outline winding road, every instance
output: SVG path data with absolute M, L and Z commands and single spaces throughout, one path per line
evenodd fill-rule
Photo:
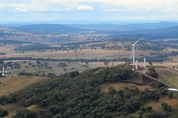
M 161 83 L 167 86 L 168 87 L 173 88 L 171 87 L 174 87 L 169 84 L 157 79 L 150 76 L 146 74 L 147 70 L 148 69 L 141 71 L 142 75 L 143 75 L 153 80 Z

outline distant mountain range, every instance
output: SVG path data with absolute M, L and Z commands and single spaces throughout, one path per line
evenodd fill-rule
M 81 31 L 81 29 L 79 28 L 67 26 L 58 24 L 33 24 L 31 25 L 26 25 L 18 27 L 11 27 L 14 29 L 26 32 L 37 34 L 50 34 L 63 33 L 67 33 Z
M 109 24 L 68 24 L 64 25 L 60 24 L 33 24 L 25 25 L 17 27 L 11 27 L 11 29 L 16 29 L 17 31 L 21 31 L 30 33 L 35 34 L 46 34 L 44 35 L 50 34 L 55 35 L 65 33 L 86 33 L 86 34 L 90 31 L 91 31 L 96 34 L 107 34 L 114 37 L 129 37 L 136 38 L 145 37 L 145 39 L 152 40 L 159 39 L 174 38 L 178 38 L 178 23 L 176 22 L 162 22 L 158 23 L 149 23 L 129 24 L 125 25 Z M 1 32 L 1 36 L 3 36 L 3 32 Z

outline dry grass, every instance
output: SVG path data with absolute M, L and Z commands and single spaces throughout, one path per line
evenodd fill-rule
M 19 76 L 8 76 L 10 77 L 6 77 L 0 78 L 0 80 L 2 83 L 0 86 L 0 96 L 9 94 L 14 92 L 15 91 L 16 91 L 30 85 L 30 84 L 38 82 L 42 80 L 44 80 L 48 78 L 40 77 L 35 77 Z
M 151 102 L 144 105 L 144 107 L 151 106 L 152 106 L 152 108 L 156 111 L 163 111 L 162 106 L 161 108 L 161 103 L 165 102 L 170 105 L 173 110 L 177 111 L 178 109 L 178 100 L 176 99 L 171 99 L 167 97 L 161 99 L 157 102 Z
M 161 106 L 162 103 L 165 102 L 170 105 L 173 111 L 171 112 L 177 112 L 178 108 L 178 100 L 175 98 L 171 99 L 167 97 L 160 99 L 157 103 L 156 101 L 152 101 L 148 103 L 144 104 L 143 108 L 144 106 L 146 109 L 147 106 L 151 106 L 153 109 L 154 110 L 158 112 L 160 111 L 163 112 L 164 111 Z M 137 111 L 129 115 L 138 116 L 138 113 L 141 111 L 139 110 L 137 110 Z
M 146 88 L 151 88 L 148 86 L 142 86 L 131 83 L 115 82 L 117 83 L 108 83 L 101 85 L 101 91 L 104 92 L 108 92 L 108 88 L 112 86 L 113 88 L 114 86 L 115 90 L 118 90 L 116 91 L 123 89 L 125 88 L 123 87 L 130 87 L 128 88 L 136 87 L 140 90 L 142 91 Z
M 165 81 L 173 86 L 178 88 L 178 70 L 177 69 L 167 68 L 156 68 L 157 73 L 159 74 L 159 78 L 164 81 Z
M 0 58 L 7 57 L 5 58 L 12 57 L 27 57 L 44 58 L 55 58 L 53 59 L 62 58 L 72 58 L 70 59 L 82 58 L 86 59 L 101 58 L 111 59 L 120 58 L 121 55 L 121 58 L 130 58 L 131 56 L 131 51 L 127 51 L 122 49 L 120 50 L 120 54 L 119 54 L 117 49 L 113 50 L 109 50 L 101 49 L 101 47 L 97 47 L 97 50 L 93 49 L 91 49 L 77 50 L 77 52 L 73 51 L 75 50 L 70 50 L 69 52 L 65 51 L 54 51 L 46 50 L 46 52 L 30 51 L 28 51 L 24 53 L 21 53 L 11 50 L 17 46 L 11 45 L 5 45 L 7 46 L 0 47 L 0 48 L 3 52 L 7 52 L 9 54 L 5 55 L 0 55 Z M 148 51 L 142 51 L 136 50 L 136 56 L 139 57 L 140 57 L 140 54 L 143 54 L 148 56 L 150 53 L 155 51 L 146 50 Z M 119 47 L 120 46 L 123 46 L 123 44 L 118 42 Z M 106 42 L 101 42 L 97 43 L 93 43 L 95 44 L 104 43 L 108 43 Z M 85 44 L 87 45 L 94 44 L 92 43 L 88 43 L 90 44 Z M 111 43 L 108 45 L 116 45 Z

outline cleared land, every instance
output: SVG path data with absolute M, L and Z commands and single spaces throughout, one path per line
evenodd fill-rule
M 30 85 L 30 84 L 38 82 L 42 80 L 48 79 L 49 78 L 40 77 L 36 77 L 30 76 L 32 77 L 24 76 L 8 76 L 10 77 L 6 77 L 0 78 L 0 83 L 1 81 L 0 88 L 0 96 L 9 94 L 14 92 L 25 87 Z
M 157 71 L 159 75 L 159 79 L 160 79 L 168 83 L 177 88 L 178 88 L 178 70 L 176 69 L 174 69 L 170 67 L 171 68 L 156 68 L 156 72 Z

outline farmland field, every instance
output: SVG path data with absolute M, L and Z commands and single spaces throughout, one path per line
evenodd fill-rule
M 6 77 L 0 78 L 0 83 L 1 81 L 0 88 L 0 96 L 9 94 L 14 92 L 25 87 L 30 85 L 30 84 L 39 82 L 40 81 L 48 79 L 49 78 L 40 77 L 36 77 L 20 76 L 8 76 L 10 77 Z

